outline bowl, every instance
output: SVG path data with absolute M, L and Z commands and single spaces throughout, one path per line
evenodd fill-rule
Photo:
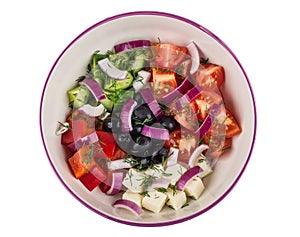
M 188 220 L 206 212 L 222 200 L 232 189 L 238 181 L 245 169 L 250 158 L 255 139 L 256 127 L 256 112 L 254 98 L 250 83 L 244 70 L 237 58 L 227 45 L 211 32 L 199 24 L 185 18 L 172 14 L 160 12 L 147 12 L 143 11 L 120 14 L 100 21 L 83 32 L 70 43 L 57 58 L 46 80 L 42 95 L 40 107 L 40 127 L 42 138 L 47 156 L 54 171 L 62 183 L 72 195 L 88 208 L 102 216 L 121 223 L 139 226 L 160 226 L 174 224 Z M 84 74 L 91 55 L 96 49 L 110 49 L 118 42 L 137 38 L 155 41 L 159 38 L 178 45 L 186 45 L 193 40 L 201 47 L 201 51 L 210 61 L 224 66 L 226 74 L 226 80 L 222 89 L 227 107 L 233 112 L 242 129 L 242 133 L 233 138 L 231 150 L 226 152 L 218 161 L 214 168 L 214 173 L 205 181 L 206 189 L 200 199 L 190 202 L 189 206 L 176 211 L 165 207 L 160 214 L 146 212 L 140 216 L 136 216 L 112 207 L 115 198 L 102 193 L 99 189 L 89 192 L 79 181 L 74 178 L 66 161 L 66 153 L 60 142 L 60 137 L 55 134 L 57 127 L 57 121 L 64 121 L 67 114 L 68 100 L 66 96 L 66 91 L 75 85 L 75 79 Z

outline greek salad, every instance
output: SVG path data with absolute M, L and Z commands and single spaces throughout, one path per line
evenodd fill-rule
M 212 173 L 214 165 L 220 156 L 231 147 L 231 139 L 242 131 L 234 116 L 227 108 L 221 92 L 223 83 L 225 83 L 225 71 L 223 67 L 212 62 L 202 56 L 198 46 L 194 41 L 184 46 L 161 42 L 159 38 L 156 42 L 144 39 L 119 43 L 106 52 L 95 51 L 90 58 L 85 75 L 80 76 L 75 82 L 75 86 L 66 91 L 69 103 L 68 115 L 64 121 L 60 121 L 56 132 L 61 138 L 61 144 L 66 148 L 67 162 L 74 177 L 89 191 L 99 189 L 107 195 L 117 195 L 113 207 L 127 209 L 140 216 L 145 210 L 158 213 L 165 207 L 177 210 L 186 206 L 194 199 L 198 199 L 206 188 L 202 180 Z

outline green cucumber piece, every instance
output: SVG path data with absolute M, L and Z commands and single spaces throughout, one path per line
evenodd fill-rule
M 104 90 L 111 92 L 114 92 L 119 90 L 123 90 L 129 88 L 132 84 L 134 79 L 131 73 L 128 73 L 127 77 L 123 80 L 116 80 L 112 78 L 107 78 L 105 82 L 104 83 Z
M 67 93 L 69 101 L 69 106 L 74 108 L 78 108 L 82 106 L 87 103 L 88 100 L 90 95 L 90 92 L 87 87 L 81 85 L 74 87 L 74 88 L 67 91 Z

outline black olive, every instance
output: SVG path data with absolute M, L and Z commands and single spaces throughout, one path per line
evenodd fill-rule
M 108 119 L 107 117 L 103 123 L 103 129 L 102 127 L 103 131 L 108 132 L 110 132 L 111 134 L 113 125 L 111 118 L 112 117 L 108 117 Z
M 173 116 L 165 116 L 160 120 L 160 124 L 165 128 L 168 129 L 169 132 L 173 132 L 177 127 L 178 129 L 179 124 Z
M 131 135 L 135 138 L 138 138 L 136 137 L 140 136 L 141 133 L 143 128 L 143 125 L 139 124 L 137 124 L 133 123 L 133 128 L 131 132 L 130 130 Z
M 151 157 L 151 160 L 152 164 L 159 164 L 163 162 L 163 160 L 165 160 L 168 156 L 168 150 L 164 145 L 158 152 Z
M 135 93 L 133 99 L 134 97 L 134 100 L 138 103 L 136 104 L 141 105 L 145 103 L 145 102 L 141 94 L 139 93 Z
M 138 107 L 133 111 L 133 118 L 134 116 L 133 122 L 136 123 L 136 122 L 145 124 L 150 125 L 155 121 L 155 117 L 148 106 L 144 105 L 142 105 Z
M 121 149 L 122 148 L 125 151 L 129 153 L 130 153 L 130 152 L 132 148 L 134 143 L 130 134 L 131 133 L 118 133 L 117 136 L 117 143 Z

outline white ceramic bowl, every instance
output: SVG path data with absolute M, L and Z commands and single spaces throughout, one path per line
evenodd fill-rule
M 244 70 L 233 52 L 215 35 L 200 25 L 187 19 L 175 15 L 159 12 L 132 12 L 111 17 L 100 22 L 87 29 L 68 45 L 55 62 L 46 81 L 41 100 L 40 119 L 41 133 L 47 155 L 52 166 L 58 177 L 68 190 L 81 202 L 86 206 L 97 213 L 110 219 L 126 224 L 146 226 L 156 226 L 173 224 L 187 220 L 205 212 L 215 205 L 227 195 L 237 182 L 242 174 L 249 160 L 254 143 L 256 128 L 256 115 L 254 98 L 249 81 Z M 158 37 L 164 41 L 180 45 L 186 45 L 193 40 L 200 46 L 203 54 L 213 62 L 224 66 L 226 73 L 226 79 L 223 89 L 226 104 L 238 120 L 243 131 L 233 139 L 233 148 L 222 157 L 215 166 L 214 172 L 206 182 L 206 192 L 196 201 L 191 201 L 190 205 L 176 212 L 166 207 L 159 215 L 146 212 L 139 218 L 111 207 L 115 199 L 102 193 L 99 189 L 89 192 L 79 181 L 75 179 L 68 166 L 65 152 L 60 142 L 60 136 L 56 136 L 57 121 L 64 121 L 67 111 L 68 102 L 65 92 L 75 84 L 74 80 L 84 73 L 91 54 L 97 49 L 110 50 L 115 43 L 132 39 L 149 39 L 156 42 Z

